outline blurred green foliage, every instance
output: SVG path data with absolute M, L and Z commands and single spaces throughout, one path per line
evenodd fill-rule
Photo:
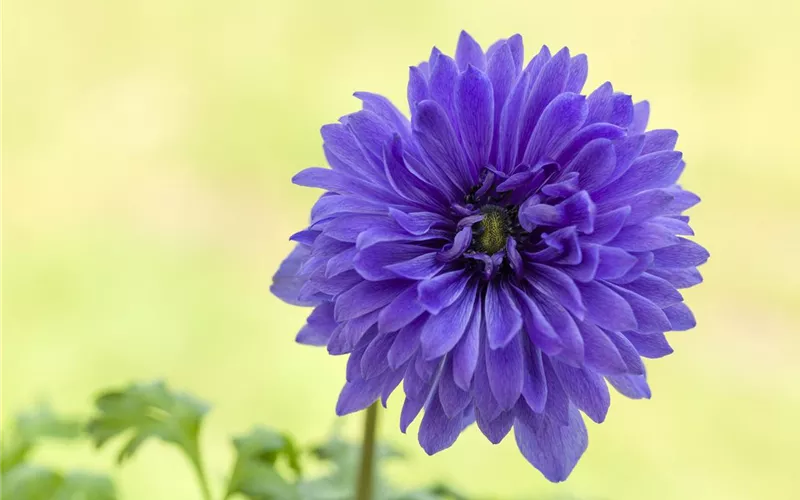
M 170 390 L 162 380 L 156 382 L 132 384 L 120 390 L 103 391 L 95 400 L 95 413 L 86 423 L 54 413 L 49 407 L 43 406 L 17 417 L 11 430 L 4 429 L 1 460 L 2 466 L 2 498 L 6 500 L 117 500 L 117 494 L 111 479 L 107 476 L 81 471 L 63 472 L 31 462 L 30 451 L 48 439 L 76 440 L 86 436 L 99 449 L 121 434 L 129 437 L 116 458 L 119 466 L 135 455 L 143 443 L 152 438 L 174 445 L 180 450 L 194 470 L 204 499 L 217 498 L 204 470 L 202 453 L 198 443 L 202 421 L 210 407 L 191 395 Z M 354 498 L 361 447 L 347 442 L 336 431 L 327 441 L 306 449 L 299 447 L 291 436 L 263 426 L 256 426 L 248 433 L 234 438 L 235 459 L 226 483 L 223 500 L 242 497 L 252 500 L 349 500 Z M 395 487 L 377 472 L 374 500 L 467 500 L 452 488 L 440 484 L 412 491 Z M 381 443 L 376 456 L 377 471 L 384 460 L 402 458 L 401 453 Z M 302 463 L 310 460 L 323 464 L 325 472 L 306 477 Z

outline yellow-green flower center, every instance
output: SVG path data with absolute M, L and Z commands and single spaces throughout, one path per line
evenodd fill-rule
M 506 242 L 508 235 L 508 217 L 505 210 L 499 207 L 491 205 L 487 205 L 482 210 L 484 217 L 482 221 L 478 224 L 479 228 L 477 239 L 477 246 L 479 251 L 492 255 L 505 248 Z

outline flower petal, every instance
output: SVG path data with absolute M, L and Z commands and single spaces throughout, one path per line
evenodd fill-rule
M 560 362 L 554 361 L 553 366 L 565 390 L 574 404 L 594 421 L 600 423 L 604 422 L 610 403 L 610 397 L 608 388 L 603 377 L 586 368 L 576 368 Z
M 426 360 L 433 360 L 451 351 L 462 337 L 470 321 L 470 314 L 474 306 L 475 300 L 476 288 L 474 284 L 466 289 L 457 299 L 454 303 L 440 312 L 431 316 L 422 328 L 420 339 L 421 347 L 423 355 Z
M 453 418 L 448 418 L 443 409 L 441 404 L 437 398 L 433 398 L 430 403 L 426 408 L 420 427 L 418 435 L 418 439 L 421 446 L 427 454 L 432 455 L 451 446 L 463 430 L 474 421 L 474 414 L 471 408 L 467 408 L 462 414 Z
M 478 294 L 472 313 L 472 317 L 464 335 L 456 346 L 453 351 L 453 378 L 456 384 L 464 390 L 469 390 L 471 386 L 472 381 L 478 361 L 479 355 L 480 334 L 482 323 L 482 303 L 480 294 Z
M 469 279 L 469 275 L 462 270 L 457 270 L 442 274 L 421 282 L 418 286 L 418 297 L 421 304 L 431 313 L 437 314 L 447 307 L 455 302 L 461 295 L 467 286 Z
M 375 281 L 363 281 L 337 297 L 334 309 L 335 319 L 340 322 L 355 318 L 376 310 L 390 303 L 407 288 L 408 282 L 398 280 Z
M 498 285 L 495 281 L 489 281 L 484 298 L 484 318 L 486 326 L 488 343 L 491 349 L 501 348 L 507 344 L 515 337 L 522 327 L 522 318 L 516 303 L 510 295 L 506 287 Z
M 578 283 L 587 311 L 586 318 L 601 327 L 611 330 L 635 330 L 637 325 L 636 319 L 630 305 L 619 295 L 606 286 L 597 282 Z
M 551 155 L 561 150 L 574 132 L 578 129 L 585 120 L 587 111 L 585 97 L 578 94 L 564 93 L 559 95 L 549 103 L 542 113 L 537 123 L 522 159 L 523 163 L 534 164 L 543 157 Z
M 417 287 L 412 285 L 393 299 L 394 300 L 381 310 L 378 316 L 378 328 L 379 332 L 387 332 L 399 330 L 407 325 L 416 319 L 425 312 L 417 298 Z
M 457 44 L 455 61 L 458 67 L 462 72 L 466 71 L 470 64 L 479 70 L 483 71 L 486 67 L 486 58 L 480 46 L 466 31 L 462 30 Z
M 605 182 L 611 175 L 614 171 L 616 166 L 616 154 L 612 142 L 607 139 L 600 138 L 592 141 L 582 148 L 575 158 L 567 165 L 565 172 L 576 172 L 580 175 L 579 180 L 579 184 L 582 189 L 590 191 L 603 186 Z
M 516 443 L 524 457 L 551 482 L 562 482 L 567 478 L 588 446 L 588 438 L 586 428 L 579 411 L 571 405 L 568 415 L 568 425 L 563 426 L 546 416 L 540 418 L 539 425 L 534 429 L 517 420 L 514 427 Z
M 485 351 L 486 367 L 489 383 L 495 399 L 502 409 L 507 410 L 513 407 L 521 394 L 523 383 L 523 357 L 520 337 L 516 336 L 503 347 L 495 348 L 487 347 Z
M 460 76 L 455 88 L 455 109 L 461 135 L 462 144 L 470 162 L 470 174 L 472 179 L 477 179 L 478 171 L 488 164 L 494 131 L 494 99 L 492 85 L 488 77 L 471 64 Z

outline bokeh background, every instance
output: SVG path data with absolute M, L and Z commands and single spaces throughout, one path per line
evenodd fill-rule
M 611 79 L 617 88 L 652 102 L 652 126 L 676 128 L 688 166 L 683 182 L 705 200 L 691 211 L 695 231 L 713 255 L 703 270 L 707 282 L 685 294 L 700 323 L 694 331 L 671 334 L 675 354 L 648 364 L 654 396 L 648 403 L 615 397 L 607 423 L 590 426 L 590 448 L 567 484 L 550 485 L 518 454 L 512 438 L 494 447 L 472 428 L 450 449 L 430 459 L 396 428 L 401 398 L 393 399 L 381 427 L 382 436 L 410 453 L 410 465 L 390 469 L 395 480 L 415 485 L 439 477 L 483 498 L 678 499 L 786 499 L 799 497 L 800 405 L 800 220 L 797 121 L 800 114 L 800 3 L 787 0 L 731 1 L 430 1 L 128 0 L 7 0 L 3 6 L 3 306 L 2 415 L 5 419 L 43 399 L 68 412 L 85 414 L 98 388 L 160 377 L 215 404 L 202 437 L 211 478 L 220 484 L 232 453 L 226 436 L 260 422 L 292 430 L 304 444 L 327 435 L 343 376 L 343 360 L 292 341 L 307 312 L 282 304 L 267 292 L 271 276 L 290 247 L 287 237 L 303 226 L 317 192 L 289 184 L 294 171 L 324 162 L 318 128 L 359 107 L 351 92 L 363 89 L 386 94 L 405 109 L 407 67 L 425 58 L 433 44 L 452 53 L 460 29 L 466 28 L 484 45 L 519 31 L 530 53 L 543 43 L 589 54 L 589 89 Z M 125 499 L 196 498 L 197 490 L 181 456 L 151 442 L 126 468 L 113 471 Z M 37 458 L 46 463 L 105 469 L 112 453 L 94 455 L 88 447 L 44 450 Z M 357 435 L 358 418 L 350 418 L 345 431 Z

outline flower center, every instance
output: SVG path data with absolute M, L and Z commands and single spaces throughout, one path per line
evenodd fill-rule
M 505 248 L 510 227 L 509 218 L 507 211 L 501 207 L 494 205 L 485 205 L 481 210 L 484 216 L 483 220 L 476 225 L 475 240 L 477 244 L 477 250 L 487 254 L 492 255 Z

